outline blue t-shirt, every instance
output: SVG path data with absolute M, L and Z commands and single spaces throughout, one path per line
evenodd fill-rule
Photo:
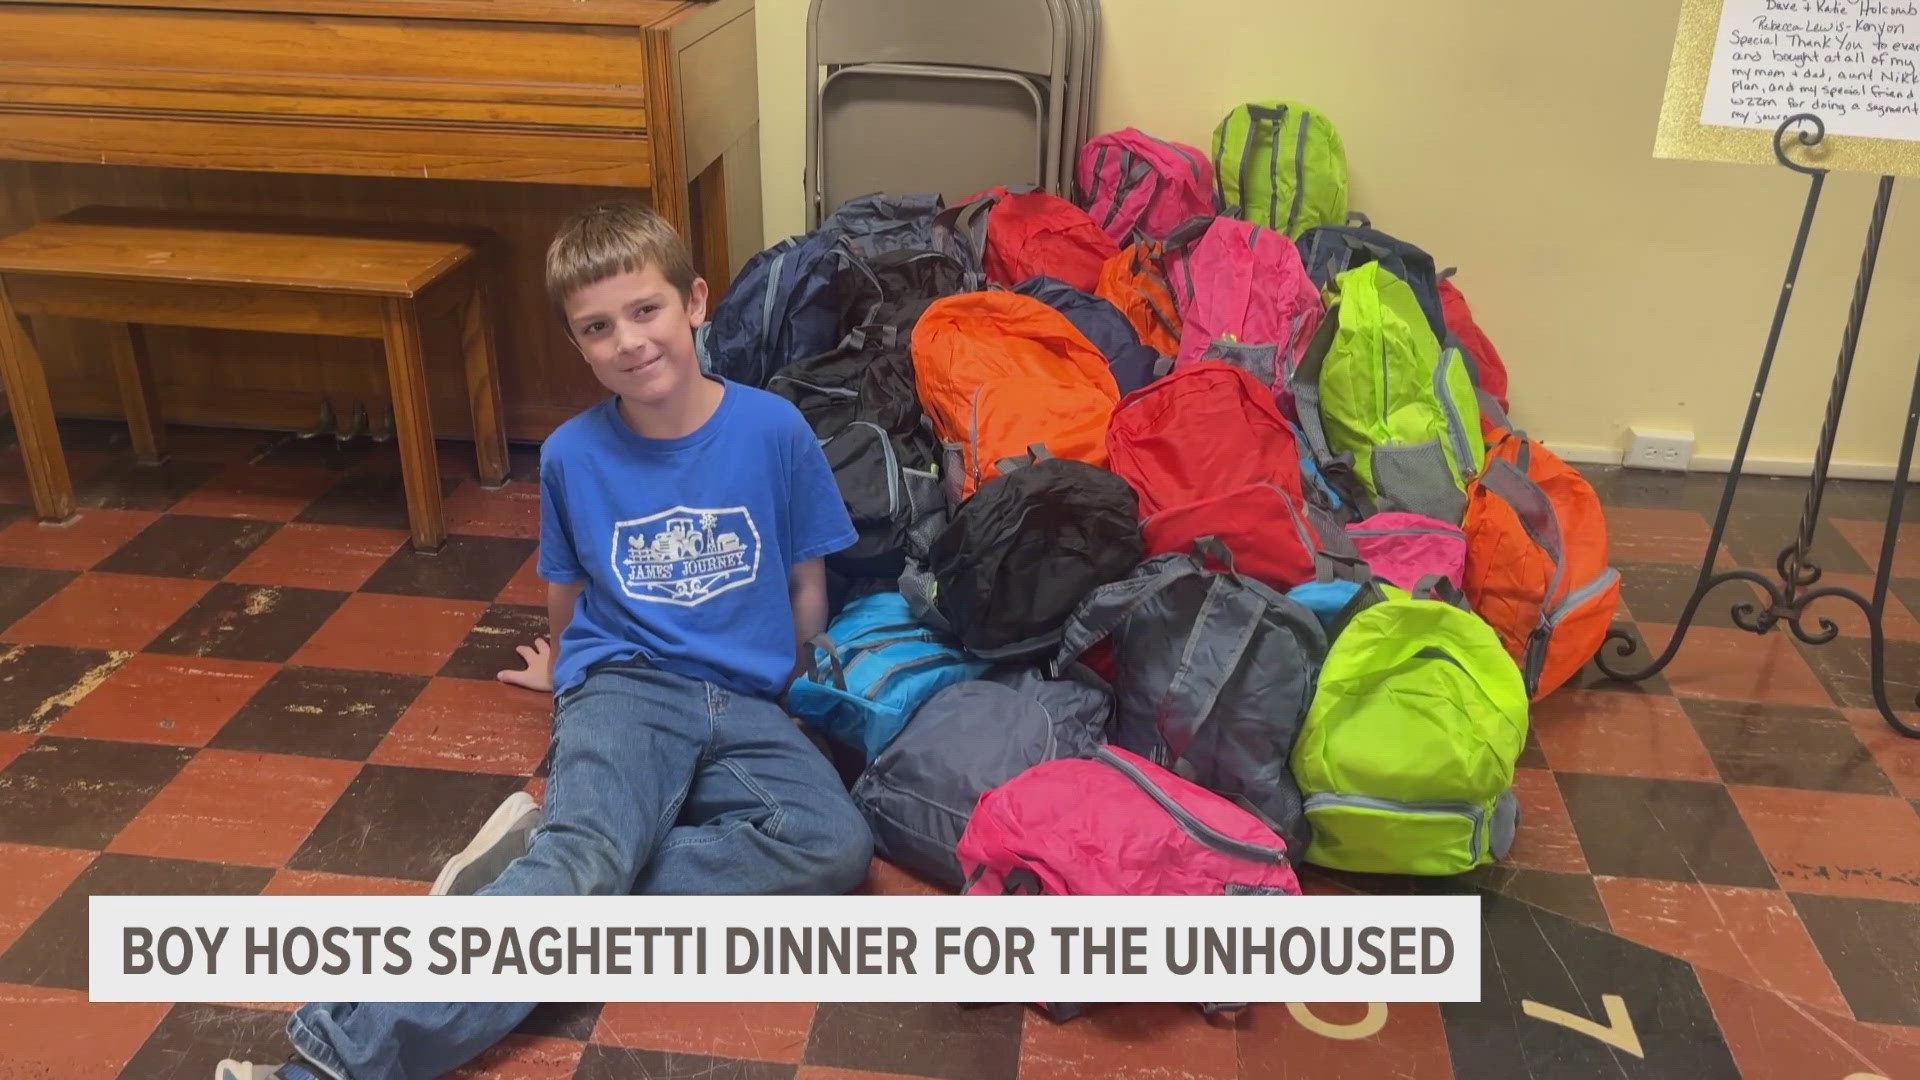
M 679 439 L 641 437 L 622 419 L 614 397 L 570 419 L 546 440 L 541 453 L 542 526 L 538 572 L 545 581 L 587 584 L 560 642 L 554 685 L 556 695 L 574 687 L 595 663 L 641 657 L 660 667 L 754 696 L 772 697 L 782 692 L 797 655 L 789 588 L 791 567 L 849 547 L 857 537 L 830 467 L 803 417 L 789 401 L 762 390 L 716 378 L 725 388 L 719 408 L 699 429 Z

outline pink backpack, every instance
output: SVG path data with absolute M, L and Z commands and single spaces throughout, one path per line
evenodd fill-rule
M 1175 370 L 1208 360 L 1220 360 L 1248 370 L 1263 384 L 1270 387 L 1288 420 L 1298 419 L 1288 381 L 1325 315 L 1318 288 L 1310 281 L 1296 245 L 1285 235 L 1238 219 L 1216 218 L 1178 269 L 1172 284 L 1176 297 L 1182 304 L 1183 328 Z
M 1455 587 L 1463 587 L 1467 550 L 1467 536 L 1461 528 L 1427 516 L 1402 512 L 1383 512 L 1346 527 L 1347 534 L 1375 577 L 1409 591 L 1414 591 L 1422 580 L 1431 577 L 1446 577 Z
M 1081 204 L 1114 242 L 1124 247 L 1141 238 L 1161 240 L 1177 226 L 1190 219 L 1214 214 L 1214 171 L 1210 160 L 1199 150 L 1183 144 L 1156 139 L 1131 127 L 1096 137 L 1084 146 L 1077 161 L 1076 178 Z
M 1247 811 L 1224 798 L 1117 746 L 1103 746 L 1091 757 L 1060 759 L 1035 765 L 981 796 L 956 849 L 969 894 L 1144 895 L 1300 894 L 1300 887 L 1280 837 Z

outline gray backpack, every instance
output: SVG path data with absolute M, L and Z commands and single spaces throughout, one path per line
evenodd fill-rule
M 940 690 L 918 709 L 908 724 L 853 785 L 851 795 L 873 832 L 877 854 L 893 864 L 957 892 L 965 884 L 955 850 L 981 795 L 1045 761 L 1090 755 L 1101 745 L 1113 705 L 1109 693 L 1089 681 L 1045 679 L 1037 668 L 1008 666 L 991 671 L 984 679 L 961 682 Z
M 1307 850 L 1310 837 L 1301 796 L 1289 768 L 1291 751 L 1307 714 L 1329 642 L 1320 622 L 1308 608 L 1261 583 L 1233 572 L 1231 554 L 1210 537 L 1200 539 L 1197 554 L 1174 552 L 1147 559 L 1131 576 L 1093 591 L 1069 620 L 1052 671 L 1067 671 L 1100 641 L 1111 640 L 1116 712 L 1108 740 L 1240 804 L 1279 833 L 1296 865 Z M 1226 567 L 1210 569 L 1208 559 Z

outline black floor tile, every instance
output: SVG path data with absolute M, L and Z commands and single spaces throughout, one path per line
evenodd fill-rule
M 1697 977 L 1688 963 L 1518 901 L 1495 896 L 1484 902 L 1481 947 L 1482 989 L 1480 1002 L 1441 1004 L 1455 1075 L 1462 1078 L 1585 1077 L 1738 1080 L 1740 1075 Z M 1524 1001 L 1608 1028 L 1630 1027 L 1638 1054 L 1556 1020 L 1528 1014 Z M 1626 1018 L 1617 1026 L 1607 999 L 1613 998 Z
M 1792 894 L 1790 898 L 1857 1019 L 1872 1023 L 1920 1025 L 1920 958 L 1915 955 L 1920 942 L 1920 904 L 1822 895 Z
M 92 569 L 99 571 L 218 580 L 230 572 L 279 527 L 276 522 L 186 515 L 164 515 Z
M 605 1003 L 542 1003 L 515 1029 L 516 1033 L 533 1036 L 571 1039 L 584 1042 L 591 1037 Z
M 77 576 L 76 572 L 0 566 L 0 639 L 4 639 L 6 629 L 56 593 Z
M 1842 708 L 1876 709 L 1871 673 L 1871 639 L 1841 637 L 1817 646 L 1798 644 L 1799 649 L 1837 704 Z M 1920 696 L 1920 642 L 1888 640 L 1884 648 L 1884 682 L 1889 703 L 1896 712 L 1914 709 L 1916 698 Z
M 1476 887 L 1529 903 L 1588 925 L 1606 929 L 1610 927 L 1610 920 L 1591 875 L 1580 873 L 1562 873 L 1494 864 L 1480 867 L 1458 878 L 1459 892 Z
M 361 587 L 361 591 L 466 600 L 493 600 L 538 547 L 537 541 L 482 536 L 454 535 L 435 553 L 421 553 L 408 544 L 393 554 Z
M 286 1035 L 287 1013 L 212 1004 L 180 1003 L 172 1009 L 118 1075 L 117 1080 L 165 1080 L 212 1077 L 219 1062 L 226 1058 L 278 1065 L 290 1056 L 291 1045 Z
M 100 850 L 179 772 L 194 754 L 194 749 L 113 741 L 43 736 L 22 752 L 0 774 L 0 841 Z
M 429 681 L 424 677 L 322 668 L 286 667 L 277 672 L 208 743 L 210 747 L 365 761 Z
M 1683 697 L 1680 702 L 1726 783 L 1870 794 L 1894 794 L 1893 787 L 1870 753 L 1860 742 L 1847 719 L 1836 710 Z
M 0 982 L 85 990 L 88 970 L 88 900 L 94 895 L 258 895 L 274 874 L 270 869 L 108 853 L 99 855 L 31 925 L 0 959 Z
M 402 476 L 396 472 L 378 470 L 349 472 L 339 483 L 312 503 L 294 520 L 305 523 L 342 525 L 403 530 L 409 529 L 408 507 Z M 457 488 L 460 477 L 443 475 L 441 480 L 443 498 Z
M 0 730 L 18 733 L 40 733 L 124 661 L 129 654 L 60 646 L 0 644 Z
M 129 457 L 115 462 L 103 470 L 75 483 L 75 501 L 83 508 L 164 512 L 220 470 L 220 465 L 182 460 L 167 460 L 158 465 L 139 465 Z
M 438 674 L 443 677 L 490 680 L 502 669 L 521 669 L 526 665 L 515 650 L 518 646 L 531 644 L 537 637 L 547 635 L 549 627 L 546 610 L 538 607 L 495 604 L 484 613 Z
M 219 582 L 145 649 L 162 654 L 283 663 L 290 659 L 345 600 L 348 593 L 290 587 L 253 585 Z
M 795 1065 L 708 1057 L 699 1055 L 593 1044 L 587 1046 L 573 1080 L 725 1080 L 792 1080 L 798 1070 Z
M 1010 1004 L 977 1009 L 942 1003 L 821 1003 L 816 1013 L 805 1059 L 806 1064 L 957 1080 L 998 1080 L 1017 1073 L 1025 1014 L 1024 1005 Z
M 1613 669 L 1629 675 L 1637 673 L 1652 664 L 1667 644 L 1665 638 L 1649 643 L 1637 625 L 1622 621 L 1616 623 L 1615 629 L 1626 634 L 1634 649 L 1625 655 L 1620 654 L 1621 642 L 1611 639 L 1604 641 L 1595 660 L 1589 662 L 1564 684 L 1563 689 L 1649 694 L 1670 697 L 1673 691 L 1662 673 L 1636 682 L 1616 680 L 1605 674 L 1596 664 L 1603 655 Z
M 1673 780 L 1558 773 L 1557 780 L 1593 874 L 1764 888 L 1776 887 L 1775 879 L 1724 784 Z
M 1691 598 L 1698 580 L 1698 567 L 1661 564 L 1620 564 L 1622 598 L 1637 622 L 1665 625 L 1676 625 Z M 1731 616 L 1732 606 L 1744 602 L 1763 603 L 1765 594 L 1759 587 L 1749 582 L 1735 580 L 1724 583 L 1710 590 L 1695 609 L 1694 625 L 1730 628 L 1737 626 Z
M 467 845 L 478 828 L 508 795 L 524 786 L 521 778 L 418 768 L 368 765 L 359 773 L 287 865 L 295 869 L 429 881 L 436 877 L 445 861 Z

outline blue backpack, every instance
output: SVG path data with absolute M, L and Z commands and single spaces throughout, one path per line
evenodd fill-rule
M 1150 383 L 1171 369 L 1171 358 L 1163 358 L 1152 348 L 1142 343 L 1137 331 L 1120 310 L 1104 297 L 1085 292 L 1052 277 L 1036 276 L 1018 285 L 1013 291 L 1040 300 L 1063 314 L 1105 357 L 1123 396 Z
M 863 750 L 867 763 L 871 763 L 898 735 L 921 705 L 948 685 L 981 678 L 991 666 L 964 653 L 948 637 L 917 620 L 910 611 L 906 597 L 897 591 L 868 594 L 849 603 L 823 634 L 811 639 L 806 671 L 787 691 L 787 711 L 842 745 Z
M 840 341 L 841 300 L 835 276 L 844 265 L 865 266 L 842 235 L 824 230 L 789 238 L 756 254 L 743 268 L 695 338 L 702 369 L 742 384 L 762 388 L 774 373 L 791 364 L 834 348 Z

